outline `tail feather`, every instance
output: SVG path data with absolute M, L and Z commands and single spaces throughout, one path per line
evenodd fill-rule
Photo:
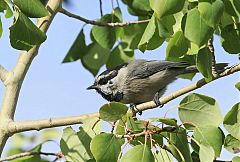
M 194 65 L 186 67 L 184 72 L 182 73 L 185 74 L 191 73 L 195 73 L 199 72 L 197 68 L 196 69 L 196 65 Z M 218 73 L 219 73 L 223 72 L 228 65 L 228 63 L 217 63 L 216 65 L 216 69 Z
M 216 69 L 218 73 L 220 73 L 224 71 L 228 65 L 228 63 L 217 63 L 216 65 Z

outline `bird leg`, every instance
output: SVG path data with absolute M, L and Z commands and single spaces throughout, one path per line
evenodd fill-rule
M 135 110 L 139 111 L 138 112 L 139 115 L 142 115 L 142 111 L 141 111 L 138 109 L 137 109 L 136 104 L 132 103 L 130 103 L 130 109 L 132 110 L 133 114 L 136 114 L 136 111 Z
M 153 100 L 157 107 L 158 107 L 162 108 L 164 105 L 165 104 L 161 104 L 160 100 L 159 100 L 162 94 L 161 91 L 163 89 L 160 89 L 155 95 L 153 99 Z

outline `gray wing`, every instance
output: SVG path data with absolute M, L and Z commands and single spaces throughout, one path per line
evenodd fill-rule
M 167 69 L 171 69 L 175 68 L 184 69 L 188 66 L 190 65 L 185 62 L 177 62 L 167 61 L 151 60 L 152 61 L 139 60 L 139 65 L 138 63 L 136 67 L 132 67 L 133 71 L 132 72 L 132 76 L 135 76 L 137 78 L 145 78 L 150 76 L 160 71 L 166 70 Z

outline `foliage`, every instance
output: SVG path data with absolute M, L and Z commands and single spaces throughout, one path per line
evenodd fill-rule
M 79 141 L 84 141 L 85 136 L 79 136 L 78 134 L 82 132 L 82 130 L 66 137 L 62 138 L 70 140 L 65 144 L 69 144 L 68 147 L 61 145 L 63 153 L 65 153 L 65 148 L 77 150 L 73 152 L 80 154 L 85 153 L 79 148 L 85 146 L 86 152 L 92 153 L 90 158 L 94 158 L 97 161 L 118 161 L 120 158 L 122 162 L 141 161 L 148 162 L 153 161 L 164 161 L 165 158 L 170 159 L 174 158 L 179 161 L 196 161 L 196 158 L 201 161 L 211 161 L 220 156 L 223 144 L 228 151 L 236 153 L 239 152 L 240 145 L 239 138 L 234 137 L 234 132 L 229 131 L 230 134 L 225 137 L 219 125 L 223 120 L 219 107 L 214 99 L 200 94 L 192 93 L 185 97 L 179 104 L 179 114 L 182 123 L 177 123 L 177 120 L 173 118 L 150 118 L 147 120 L 132 119 L 131 114 L 127 113 L 125 105 L 118 103 L 110 103 L 101 107 L 99 111 L 100 115 L 103 115 L 103 119 L 97 120 L 95 121 L 98 123 L 103 120 L 108 122 L 112 128 L 111 133 L 103 133 L 99 132 L 93 136 L 87 133 L 87 136 L 91 136 L 93 140 L 89 140 L 87 144 L 81 145 L 76 142 Z M 231 112 L 236 110 L 237 106 L 236 104 L 231 111 L 225 115 L 224 121 L 226 121 L 231 114 Z M 234 120 L 231 123 L 239 126 L 239 121 L 237 121 L 233 118 L 230 118 Z M 63 135 L 68 134 L 70 128 L 66 128 Z M 89 122 L 82 125 L 82 127 L 94 124 Z M 128 144 L 131 149 L 124 153 Z M 73 158 L 69 161 L 79 161 L 79 158 L 74 160 Z M 203 117 L 200 115 L 204 115 L 205 122 L 202 121 Z M 118 127 L 119 127 L 124 128 L 120 132 Z M 77 138 L 71 142 L 69 141 L 74 138 Z M 189 134 L 190 130 L 194 133 Z M 119 109 L 116 111 L 113 109 Z M 78 138 L 73 136 L 78 136 Z M 67 153 L 68 158 L 69 153 Z
M 61 133 L 59 130 L 55 129 L 49 129 L 47 130 L 41 131 L 39 135 L 34 134 L 28 135 L 30 134 L 15 134 L 12 138 L 11 148 L 8 150 L 7 155 L 13 155 L 18 154 L 24 152 L 41 152 L 44 145 L 55 144 L 54 140 L 59 140 Z M 24 157 L 11 161 L 14 162 L 31 162 L 36 161 L 41 162 L 45 162 L 52 161 L 48 158 L 44 157 L 39 155 L 29 156 Z
M 179 103 L 178 110 L 180 121 L 174 118 L 166 118 L 161 116 L 144 120 L 133 117 L 126 106 L 120 103 L 113 102 L 104 105 L 99 109 L 100 118 L 89 118 L 84 121 L 77 132 L 70 127 L 65 128 L 60 142 L 60 147 L 66 161 L 77 162 L 83 161 L 94 162 L 109 162 L 120 161 L 124 162 L 139 161 L 144 162 L 161 161 L 170 161 L 174 160 L 191 162 L 196 161 L 210 162 L 219 157 L 223 147 L 232 153 L 240 153 L 240 103 L 235 104 L 224 117 L 215 99 L 201 94 L 191 93 Z M 91 42 L 87 44 L 85 39 L 84 26 L 80 31 L 63 61 L 64 63 L 80 60 L 84 67 L 95 76 L 104 64 L 109 69 L 134 58 L 134 52 L 138 49 L 143 52 L 159 48 L 163 43 L 167 43 L 166 54 L 166 59 L 174 61 L 184 61 L 196 66 L 207 82 L 212 81 L 212 54 L 207 43 L 215 34 L 220 36 L 223 49 L 230 54 L 240 54 L 240 5 L 239 0 L 122 0 L 123 4 L 127 6 L 128 12 L 139 20 L 150 20 L 146 23 L 128 24 L 122 27 L 116 26 L 93 26 L 89 34 Z M 39 0 L 0 0 L 0 12 L 4 13 L 5 18 L 13 18 L 13 23 L 10 28 L 10 41 L 13 48 L 28 51 L 33 47 L 42 43 L 48 38 L 33 22 L 31 18 L 39 18 L 50 15 L 48 11 Z M 102 23 L 117 24 L 123 22 L 121 8 L 117 7 L 110 13 L 104 15 L 96 21 Z M 15 154 L 27 150 L 22 148 L 24 136 L 19 135 L 16 139 L 20 141 L 8 153 Z M 47 161 L 39 155 L 22 158 L 16 161 Z M 222 122 L 228 133 L 226 137 L 219 126 Z M 102 126 L 103 122 L 110 125 L 110 131 L 105 131 Z M 40 151 L 42 144 L 35 146 L 34 151 Z M 0 37 L 3 28 L 0 20 Z M 231 161 L 240 161 L 237 156 Z M 42 139 L 49 139 L 49 135 Z M 185 76 L 186 79 L 193 76 Z M 238 82 L 236 88 L 240 87 Z
M 131 15 L 138 16 L 138 20 L 149 19 L 149 24 L 137 24 L 121 27 L 103 27 L 93 26 L 91 34 L 92 42 L 88 45 L 85 44 L 83 32 L 81 35 L 82 41 L 76 46 L 76 41 L 72 46 L 67 56 L 76 59 L 68 60 L 67 62 L 74 61 L 81 59 L 84 66 L 87 69 L 94 75 L 96 75 L 99 69 L 106 63 L 107 68 L 111 68 L 121 63 L 126 62 L 134 57 L 121 57 L 121 61 L 117 62 L 114 66 L 108 64 L 117 59 L 116 49 L 121 49 L 121 55 L 127 52 L 133 54 L 136 49 L 143 51 L 159 48 L 165 40 L 168 44 L 166 51 L 166 59 L 176 61 L 180 60 L 195 64 L 207 81 L 212 81 L 211 64 L 211 54 L 208 48 L 207 42 L 213 35 L 215 33 L 221 36 L 221 42 L 224 49 L 229 53 L 239 53 L 239 43 L 240 39 L 239 34 L 239 4 L 235 1 L 225 0 L 185 1 L 143 0 L 135 0 L 133 1 L 123 1 L 127 6 Z M 115 8 L 112 14 L 105 14 L 99 21 L 113 23 L 122 21 L 121 11 L 120 8 Z M 93 57 L 87 57 L 87 55 L 93 56 L 93 53 L 87 51 L 92 48 L 92 43 L 96 44 L 98 44 L 109 51 L 107 55 L 103 56 L 105 59 L 98 59 L 95 61 L 99 62 L 99 66 L 92 67 L 92 61 L 99 57 L 99 51 L 104 49 L 99 48 L 94 51 L 95 58 Z M 196 56 L 194 61 L 189 61 L 188 57 L 192 57 Z M 71 52 L 74 47 L 77 52 Z M 81 57 L 85 55 L 86 57 Z M 66 58 L 64 60 L 66 63 Z

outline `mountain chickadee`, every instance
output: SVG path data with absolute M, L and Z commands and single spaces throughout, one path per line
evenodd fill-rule
M 134 105 L 142 103 L 153 100 L 157 106 L 161 105 L 159 99 L 163 94 L 166 91 L 167 85 L 171 83 L 177 79 L 176 77 L 181 74 L 194 73 L 198 72 L 195 66 L 189 66 L 189 64 L 185 62 L 179 62 L 165 61 L 153 60 L 149 61 L 140 59 L 138 60 L 133 60 L 127 63 L 122 64 L 112 69 L 107 70 L 100 74 L 96 79 L 93 85 L 90 86 L 86 89 L 95 89 L 104 98 L 109 101 L 121 102 L 125 104 L 134 104 Z M 227 64 L 221 63 L 219 67 L 223 69 Z

